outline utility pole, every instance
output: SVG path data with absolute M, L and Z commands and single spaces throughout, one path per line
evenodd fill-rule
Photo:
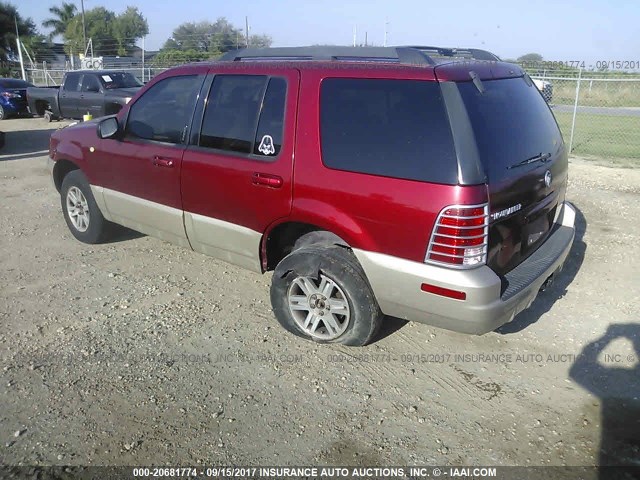
M 21 44 L 19 36 L 19 31 L 16 17 L 14 17 L 14 21 L 16 30 L 16 43 L 18 50 L 19 60 L 21 68 L 22 79 L 26 81 L 26 76 L 24 66 Z
M 249 16 L 245 16 L 245 25 L 246 43 L 246 47 L 249 48 L 250 44 L 249 28 L 248 17 Z
M 385 47 L 387 46 L 388 32 L 388 26 L 389 22 L 387 18 L 385 21 L 384 27 L 384 41 L 383 46 Z
M 368 33 L 369 32 L 365 31 L 365 44 L 364 42 L 365 47 L 368 46 Z
M 353 46 L 356 47 L 357 45 L 357 25 L 354 25 L 353 32 Z
M 81 0 L 81 10 L 82 16 L 83 36 L 83 45 L 85 49 L 85 53 L 86 51 L 87 45 L 86 34 L 85 13 L 84 4 L 84 0 Z

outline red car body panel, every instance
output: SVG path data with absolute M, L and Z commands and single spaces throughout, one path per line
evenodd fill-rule
M 278 219 L 289 216 L 291 209 L 293 186 L 293 166 L 295 147 L 296 106 L 298 99 L 299 70 L 289 68 L 272 68 L 261 68 L 259 74 L 287 78 L 287 93 L 282 148 L 277 157 L 267 160 L 263 157 L 222 152 L 195 146 L 191 146 L 185 151 L 182 170 L 182 201 L 184 210 L 246 227 L 258 232 L 264 232 L 270 224 Z M 280 180 L 281 185 L 277 187 L 254 183 L 254 175 Z M 238 73 L 238 66 L 232 65 L 211 69 L 212 74 L 231 74 Z M 246 66 L 241 70 L 246 73 Z
M 466 187 L 443 185 L 335 170 L 323 166 L 321 154 L 319 96 L 321 82 L 326 78 L 341 76 L 339 69 L 309 69 L 303 72 L 301 87 L 299 110 L 293 209 L 290 220 L 311 223 L 337 234 L 353 247 L 397 256 L 419 262 L 423 261 L 435 218 L 443 207 L 454 204 L 477 204 L 486 201 L 486 189 L 485 185 Z M 421 68 L 404 68 L 400 76 L 396 70 L 370 67 L 349 73 L 351 78 L 394 78 L 434 80 L 433 70 Z
M 174 145 L 126 137 L 122 139 L 100 139 L 100 147 L 91 155 L 96 185 L 178 209 L 182 209 L 180 182 L 182 167 L 182 158 L 186 145 Z M 130 108 L 145 91 L 168 76 L 176 76 L 181 74 L 196 75 L 206 75 L 209 69 L 208 65 L 198 65 L 172 72 L 166 72 L 156 77 L 120 112 L 119 117 L 123 124 Z M 172 163 L 171 167 L 162 166 L 163 161 Z

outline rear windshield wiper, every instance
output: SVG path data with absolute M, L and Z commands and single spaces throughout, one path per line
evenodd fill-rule
M 514 164 L 508 167 L 508 169 L 510 169 L 533 163 L 540 162 L 545 162 L 552 156 L 551 153 L 541 153 L 537 155 Z

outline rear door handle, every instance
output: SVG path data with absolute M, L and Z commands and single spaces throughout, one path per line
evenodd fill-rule
M 153 159 L 153 165 L 155 166 L 171 168 L 174 166 L 174 160 L 172 159 L 158 156 L 154 156 Z
M 255 185 L 259 185 L 266 186 L 272 188 L 281 188 L 283 184 L 283 180 L 281 176 L 255 172 L 252 176 L 252 183 Z

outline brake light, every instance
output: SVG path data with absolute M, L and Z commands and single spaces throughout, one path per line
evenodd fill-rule
M 488 245 L 489 208 L 488 203 L 469 206 L 462 205 L 445 207 L 438 216 L 429 244 L 424 262 L 444 265 L 457 268 L 470 268 L 486 264 Z

